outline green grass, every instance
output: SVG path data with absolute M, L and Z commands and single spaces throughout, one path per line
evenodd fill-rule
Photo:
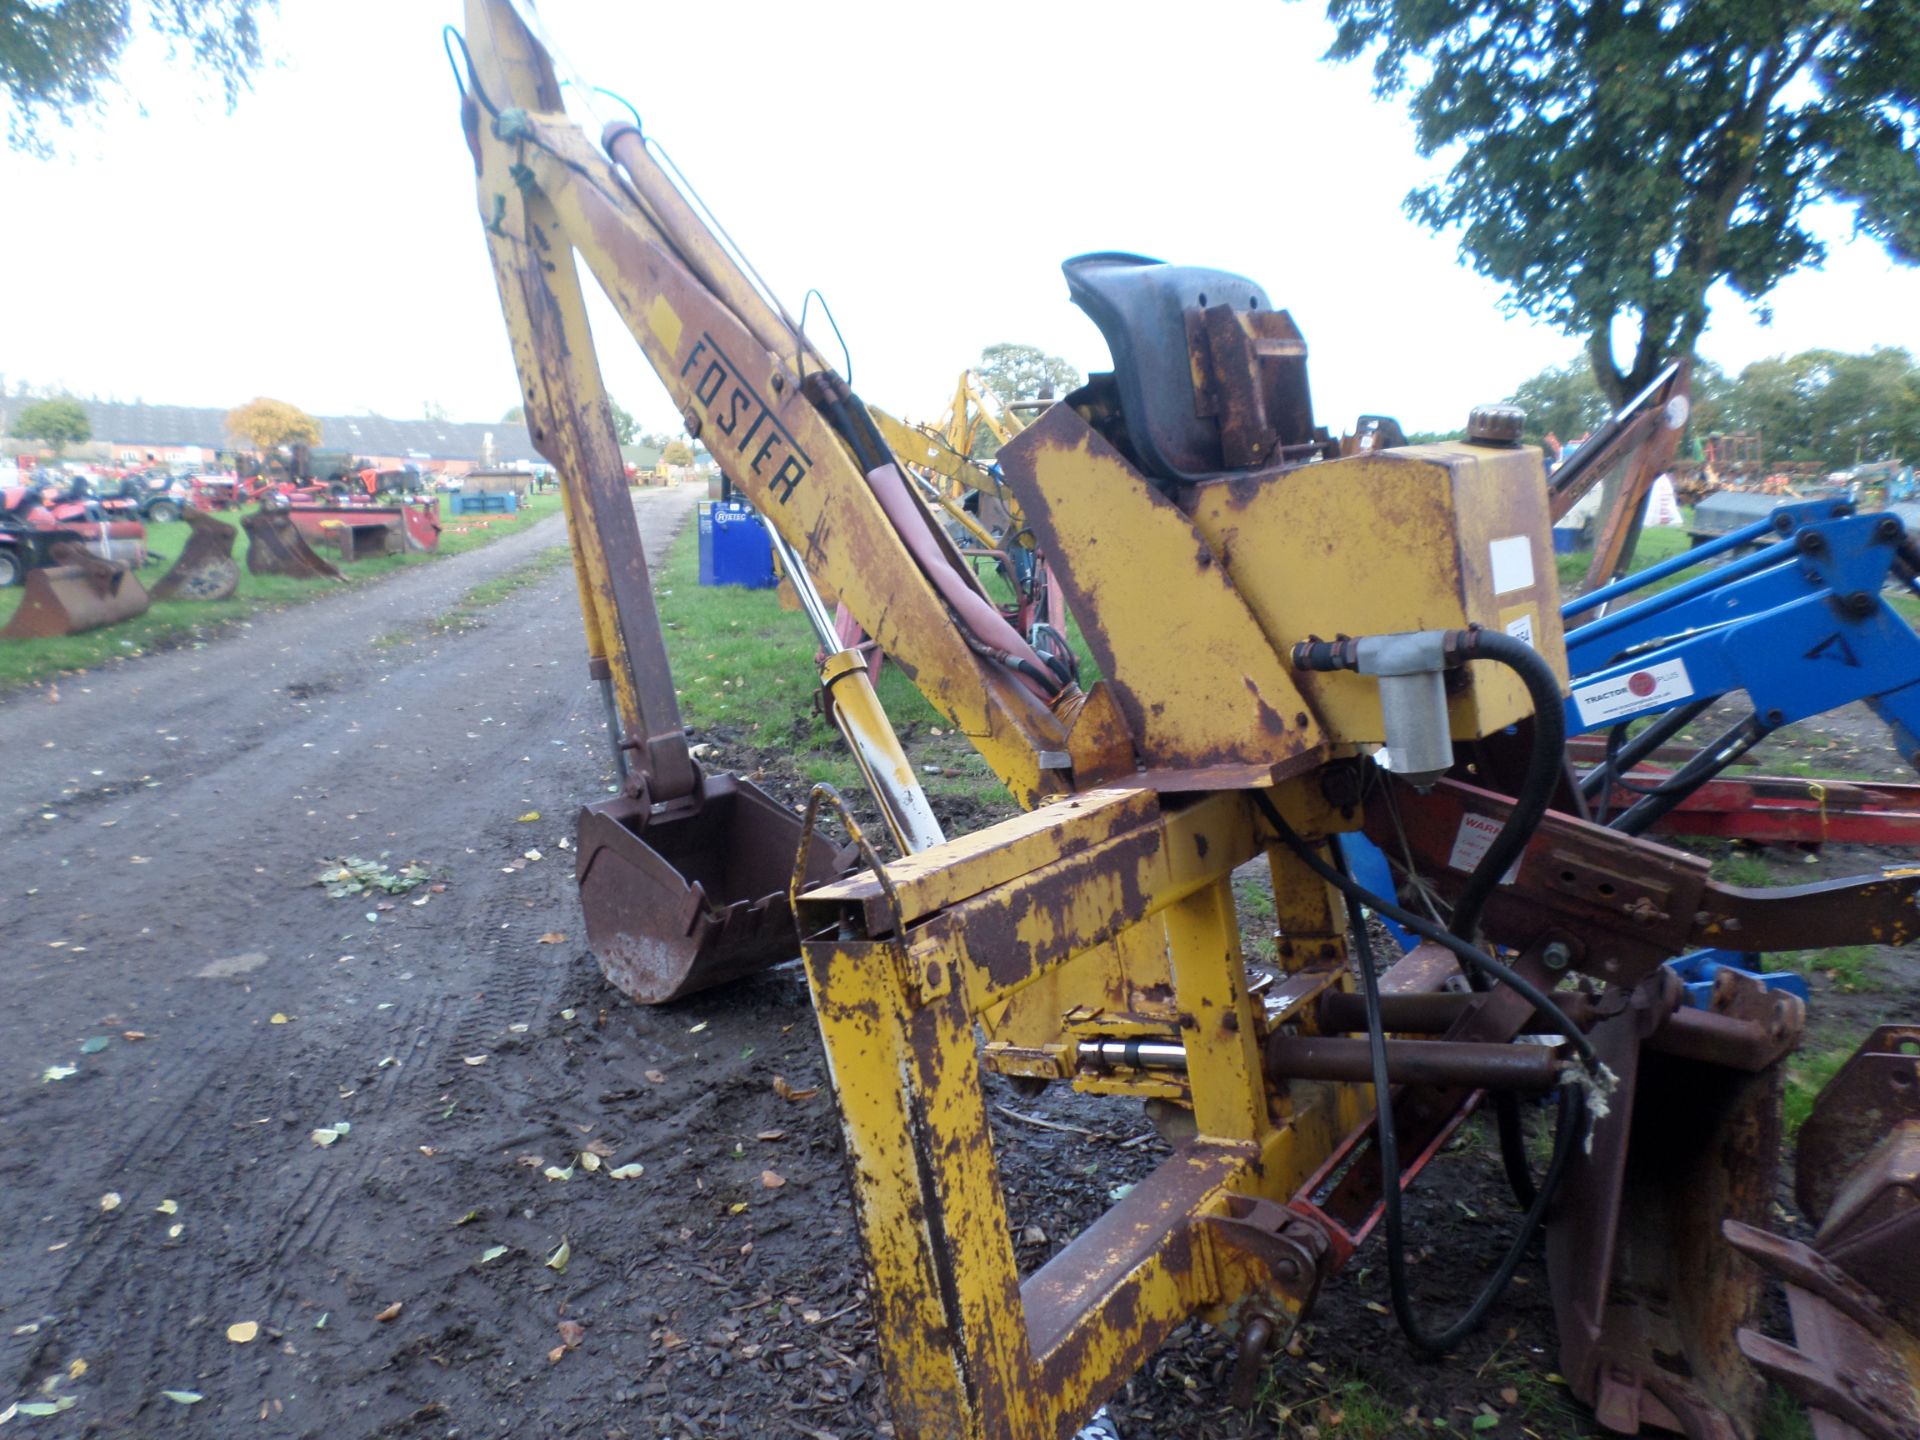
M 1813 1440 L 1813 1431 L 1810 1418 L 1801 1404 L 1783 1390 L 1776 1386 L 1770 1389 L 1759 1420 L 1755 1440 Z
M 654 577 L 662 626 L 684 721 L 698 729 L 728 733 L 754 748 L 782 752 L 806 780 L 831 783 L 844 791 L 858 790 L 862 782 L 835 729 L 816 710 L 818 643 L 803 613 L 781 609 L 775 591 L 698 585 L 698 531 L 690 524 L 674 543 Z M 925 699 L 899 667 L 888 664 L 877 687 L 879 697 L 914 761 L 919 780 L 930 797 L 960 798 L 985 808 L 1012 810 L 1010 798 L 981 757 Z
M 1648 528 L 1641 533 L 1627 574 L 1635 574 L 1687 550 L 1691 542 L 1685 528 Z M 1555 561 L 1562 592 L 1570 595 L 1583 583 L 1593 558 L 1591 550 L 1555 556 Z M 1680 583 L 1677 579 L 1670 582 L 1657 582 L 1641 594 L 1653 594 L 1673 583 Z
M 1871 947 L 1855 945 L 1784 953 L 1776 957 L 1782 964 L 1804 975 L 1824 975 L 1836 991 L 1843 993 L 1857 993 L 1867 988 L 1870 981 Z
M 214 631 L 267 610 L 303 603 L 340 590 L 336 583 L 254 575 L 244 570 L 248 538 L 241 530 L 232 553 L 241 567 L 240 589 L 232 599 L 216 602 L 177 600 L 155 602 L 146 613 L 120 624 L 71 636 L 0 643 L 0 693 L 15 686 L 204 638 Z M 373 558 L 344 567 L 350 586 L 363 585 L 408 567 L 433 563 L 513 535 L 559 510 L 558 494 L 533 496 L 518 514 L 510 517 L 447 517 L 437 552 Z M 138 574 L 145 585 L 156 583 L 179 555 L 190 533 L 185 521 L 148 526 L 149 548 L 155 559 Z M 0 626 L 10 619 L 21 601 L 21 588 L 0 591 Z M 228 512 L 219 517 L 237 525 L 237 513 Z
M 1787 1061 L 1783 1102 L 1783 1120 L 1786 1136 L 1791 1139 L 1809 1116 L 1815 1098 L 1857 1048 L 1859 1038 L 1836 1041 L 1830 1036 L 1817 1043 L 1811 1036 Z
M 1743 888 L 1769 888 L 1779 883 L 1764 860 L 1756 856 L 1733 851 L 1713 864 L 1713 877 L 1722 883 Z

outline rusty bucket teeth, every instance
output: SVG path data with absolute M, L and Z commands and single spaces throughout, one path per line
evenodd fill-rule
M 330 579 L 343 582 L 345 578 L 338 568 L 314 553 L 286 511 L 264 509 L 243 518 L 241 522 L 249 537 L 247 563 L 250 573 L 282 575 L 300 579 Z
M 591 948 L 610 982 L 628 997 L 645 1004 L 663 1003 L 798 957 L 799 944 L 787 891 L 799 846 L 801 825 L 798 815 L 750 783 L 735 776 L 708 776 L 698 806 L 675 818 L 650 817 L 644 802 L 623 798 L 587 806 L 580 815 L 576 869 Z M 844 865 L 844 856 L 821 844 L 810 857 L 810 879 L 825 880 Z
M 149 607 L 149 596 L 128 566 L 96 557 L 77 544 L 57 544 L 49 551 L 57 565 L 29 570 L 20 606 L 0 635 L 0 640 L 56 637 L 101 628 L 144 613 Z
M 155 600 L 179 598 L 212 601 L 228 599 L 237 591 L 239 572 L 231 553 L 238 532 L 235 528 L 196 506 L 186 505 L 181 513 L 191 532 L 186 546 L 174 564 L 154 587 L 150 595 Z

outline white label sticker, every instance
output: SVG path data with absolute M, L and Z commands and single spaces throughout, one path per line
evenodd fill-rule
M 1531 647 L 1534 643 L 1534 619 L 1532 611 L 1528 611 L 1507 622 L 1504 628 L 1506 634 Z
M 1503 827 L 1503 821 L 1471 813 L 1463 815 L 1448 861 L 1449 867 L 1463 873 L 1471 873 L 1490 849 Z M 1504 885 L 1513 883 L 1521 862 L 1517 858 L 1499 883 Z
M 1636 714 L 1661 704 L 1689 697 L 1695 693 L 1683 660 L 1675 660 L 1594 682 L 1574 690 L 1572 695 L 1583 723 L 1590 727 L 1618 718 Z
M 1498 595 L 1532 587 L 1535 581 L 1531 542 L 1528 536 L 1520 535 L 1493 540 L 1489 545 L 1493 591 Z

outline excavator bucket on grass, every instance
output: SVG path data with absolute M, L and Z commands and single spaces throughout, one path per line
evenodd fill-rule
M 241 523 L 249 538 L 247 561 L 249 572 L 258 575 L 283 575 L 299 579 L 328 579 L 343 581 L 345 577 L 338 568 L 314 553 L 286 511 L 263 508 L 254 514 L 243 517 Z
M 128 566 L 98 558 L 76 544 L 55 545 L 50 553 L 57 564 L 28 571 L 21 605 L 0 635 L 0 640 L 57 637 L 99 628 L 142 614 L 149 608 L 150 598 Z
M 175 563 L 154 587 L 150 597 L 156 600 L 180 598 L 209 601 L 227 600 L 237 591 L 239 576 L 238 566 L 231 556 L 237 532 L 235 528 L 192 504 L 182 509 L 182 518 L 191 526 L 188 543 Z

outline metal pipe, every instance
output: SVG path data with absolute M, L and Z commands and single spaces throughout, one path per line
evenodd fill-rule
M 1456 1024 L 1478 997 L 1468 994 L 1439 992 L 1408 994 L 1383 994 L 1380 998 L 1382 1024 L 1389 1033 L 1444 1034 Z M 1324 991 L 1317 1004 L 1318 1029 L 1331 1033 L 1364 1033 L 1368 1026 L 1363 996 L 1349 991 Z M 1595 998 L 1580 991 L 1562 991 L 1554 994 L 1555 1003 L 1584 1031 L 1598 1019 Z M 1522 1028 L 1524 1033 L 1552 1033 L 1553 1025 L 1535 1012 Z
M 1126 1068 L 1141 1070 L 1168 1070 L 1184 1072 L 1187 1068 L 1187 1056 L 1182 1043 L 1139 1038 L 1121 1040 L 1083 1040 L 1077 1045 L 1080 1063 L 1100 1069 Z
M 1561 1059 L 1553 1047 L 1530 1044 L 1492 1044 L 1438 1040 L 1386 1040 L 1387 1075 L 1390 1083 L 1543 1092 L 1560 1084 Z M 1275 1033 L 1264 1044 L 1264 1070 L 1270 1081 L 1309 1080 L 1367 1083 L 1372 1077 L 1369 1042 L 1362 1038 L 1287 1035 Z

